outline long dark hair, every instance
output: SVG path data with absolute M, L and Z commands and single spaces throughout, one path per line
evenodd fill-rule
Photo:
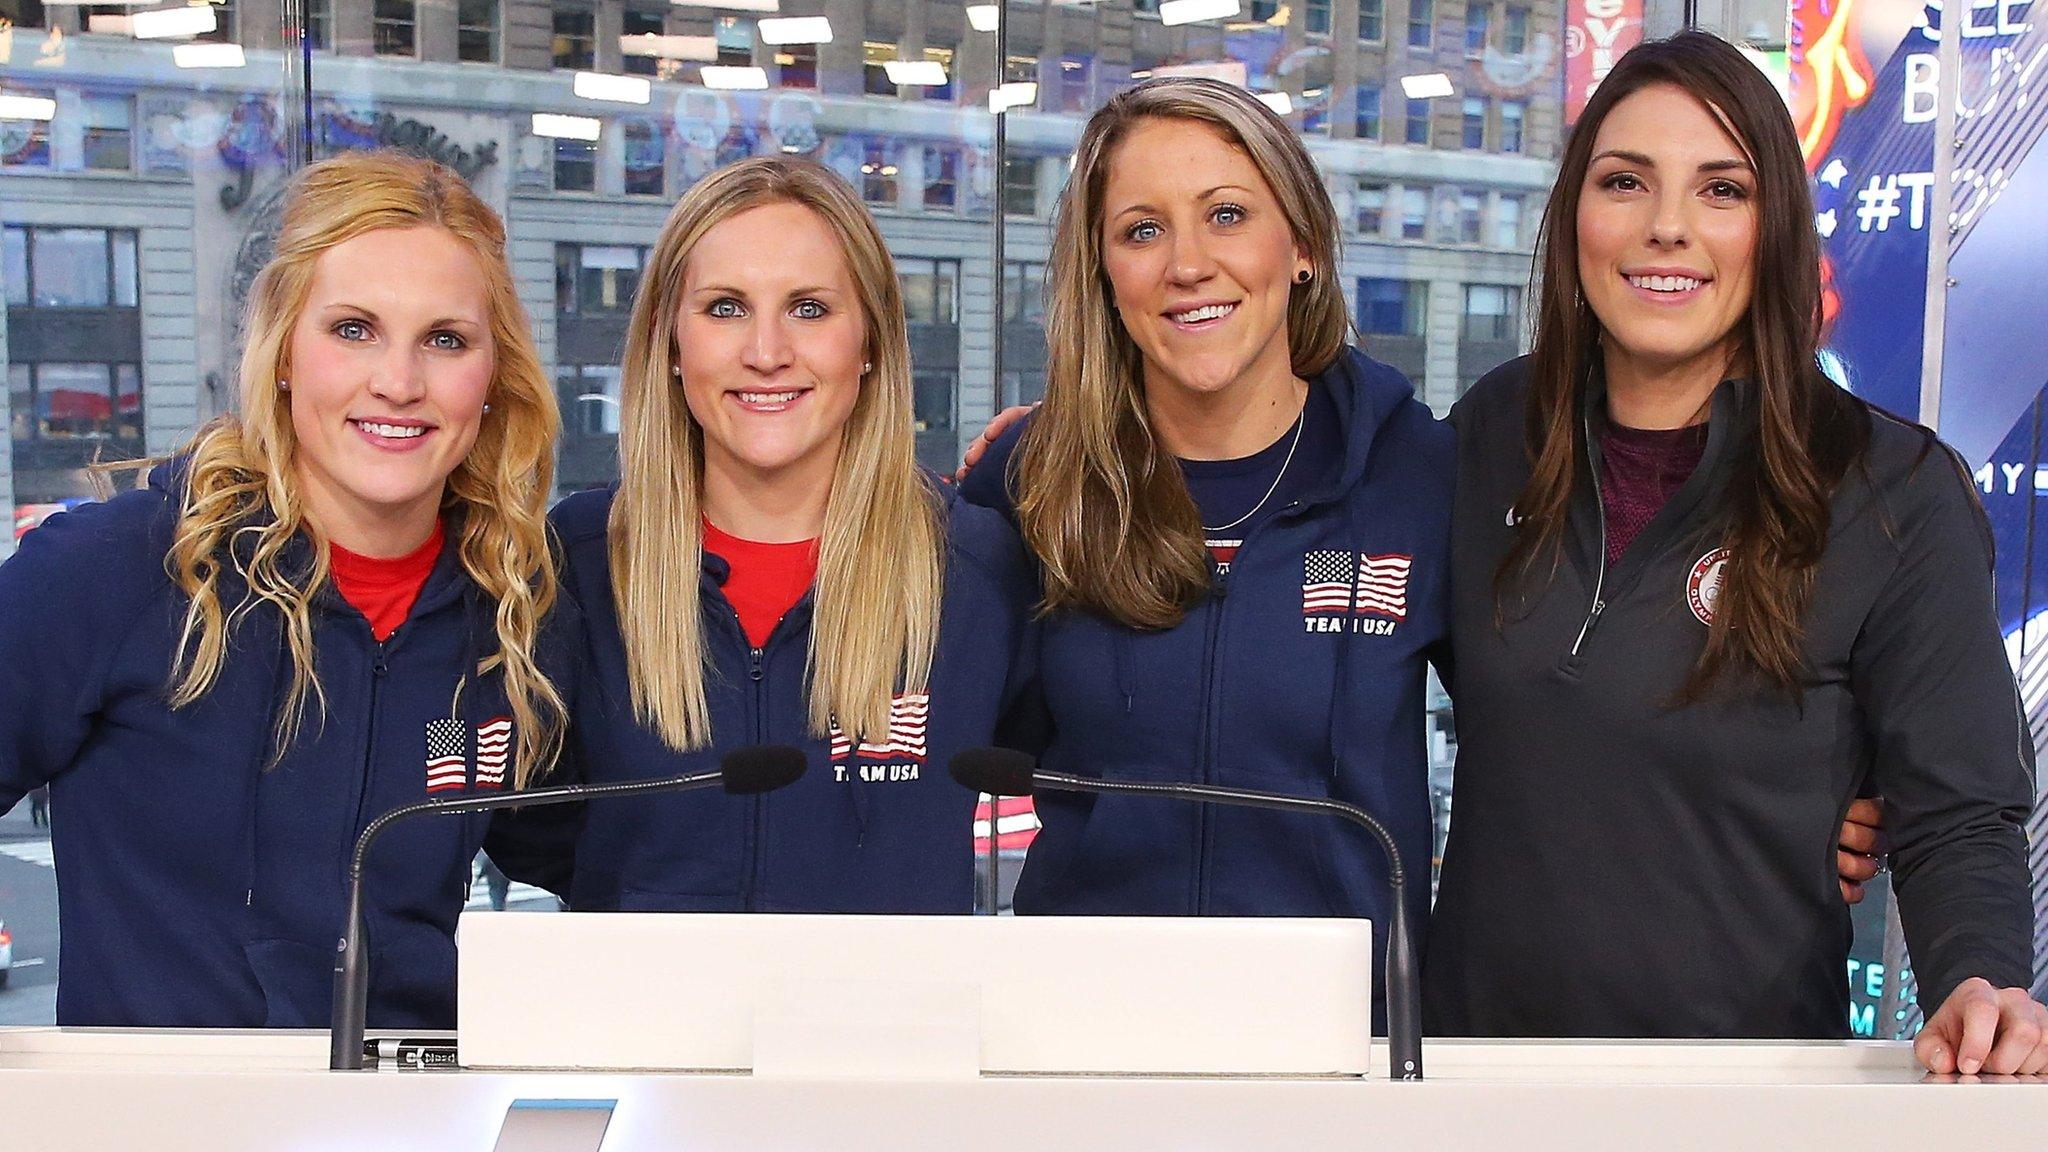
M 1781 98 L 1762 73 L 1733 47 L 1708 33 L 1690 32 L 1637 46 L 1603 79 L 1570 136 L 1543 220 L 1539 251 L 1540 307 L 1525 418 L 1525 445 L 1533 470 L 1515 505 L 1530 521 L 1499 566 L 1494 587 L 1501 603 L 1517 583 L 1555 562 L 1575 484 L 1580 484 L 1586 451 L 1581 410 L 1600 330 L 1579 282 L 1576 226 L 1581 194 L 1601 123 L 1622 100 L 1651 85 L 1672 84 L 1700 100 L 1747 153 L 1756 172 L 1758 221 L 1751 300 L 1737 327 L 1739 362 L 1751 384 L 1727 499 L 1729 518 L 1721 543 L 1729 552 L 1707 644 L 1679 697 L 1695 700 L 1722 672 L 1741 667 L 1796 695 L 1805 671 L 1802 649 L 1804 611 L 1828 535 L 1832 494 L 1848 469 L 1863 457 L 1869 438 L 1868 407 L 1821 375 L 1816 360 L 1822 320 L 1818 246 L 1810 188 L 1796 130 Z

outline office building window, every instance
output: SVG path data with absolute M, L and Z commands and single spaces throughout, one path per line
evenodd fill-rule
M 553 178 L 555 191 L 591 192 L 596 189 L 596 142 L 558 138 L 554 142 Z
M 938 64 L 944 71 L 946 82 L 940 85 L 926 85 L 912 90 L 921 93 L 923 100 L 950 103 L 957 99 L 958 83 L 955 68 L 956 51 L 953 47 L 938 46 L 927 46 L 923 51 L 924 60 Z
M 622 13 L 621 38 L 621 68 L 627 74 L 659 76 L 661 60 L 658 56 L 643 54 L 627 54 L 623 52 L 624 44 L 630 39 L 648 36 L 658 36 L 664 33 L 664 16 L 661 12 L 643 11 L 628 9 Z
M 385 56 L 411 57 L 416 55 L 415 19 L 415 0 L 374 0 L 373 15 L 373 50 L 376 55 Z
M 1358 40 L 1366 42 L 1378 43 L 1384 39 L 1384 0 L 1358 0 Z
M 1527 104 L 1519 101 L 1504 101 L 1499 105 L 1500 121 L 1500 151 L 1507 153 L 1521 153 L 1524 147 L 1524 131 Z
M 1427 238 L 1427 226 L 1429 206 L 1429 197 L 1426 189 L 1414 188 L 1403 188 L 1401 203 L 1401 238 L 1407 240 L 1423 240 Z
M 621 403 L 621 370 L 617 364 L 565 364 L 556 367 L 556 387 L 564 434 L 571 437 L 614 436 L 618 434 Z
M 84 100 L 85 127 L 82 141 L 84 166 L 89 170 L 124 171 L 132 168 L 132 135 L 133 99 L 125 96 L 87 95 Z
M 864 91 L 871 95 L 897 95 L 897 87 L 888 77 L 886 63 L 897 59 L 898 47 L 894 42 L 863 42 L 864 68 Z
M 1485 143 L 1486 101 L 1479 97 L 1466 97 L 1462 102 L 1462 117 L 1461 146 L 1468 150 L 1482 150 Z
M 459 60 L 482 63 L 496 63 L 499 58 L 499 3 L 495 0 L 457 0 L 457 55 Z
M 1305 0 L 1304 9 L 1304 29 L 1307 33 L 1327 35 L 1331 28 L 1331 0 Z
M 1358 280 L 1358 321 L 1361 332 L 1370 335 L 1418 337 L 1424 335 L 1427 285 L 1416 281 L 1366 277 Z
M 1355 91 L 1356 108 L 1355 136 L 1367 140 L 1379 140 L 1381 133 L 1381 119 L 1382 93 L 1380 87 L 1360 85 Z
M 0 167 L 49 167 L 51 163 L 50 136 L 51 121 L 45 120 L 8 121 L 0 131 Z M 0 87 L 6 95 L 55 99 L 55 91 Z
M 954 260 L 938 260 L 905 257 L 896 261 L 900 289 L 903 297 L 906 321 L 911 324 L 954 325 L 958 323 L 958 289 L 961 263 Z
M 1021 322 L 1043 325 L 1046 313 L 1046 264 L 1037 262 L 1008 262 L 1006 266 L 1004 317 L 1005 322 Z
M 1506 341 L 1515 339 L 1521 289 L 1513 286 L 1493 285 L 1467 285 L 1465 289 L 1465 305 L 1460 338 L 1467 341 Z
M 923 150 L 923 176 L 924 180 L 923 203 L 929 210 L 951 210 L 957 207 L 961 154 L 957 148 L 926 146 Z
M 307 42 L 315 50 L 331 50 L 333 46 L 332 29 L 332 8 L 334 0 L 304 0 L 304 6 Z
M 1505 10 L 1503 48 L 1508 54 L 1517 55 L 1524 53 L 1528 45 L 1528 32 L 1530 17 L 1530 9 L 1526 6 L 1508 5 Z
M 1496 199 L 1493 220 L 1493 244 L 1498 247 L 1509 248 L 1518 248 L 1522 245 L 1520 235 L 1523 201 L 1520 195 L 1501 195 Z
M 1092 86 L 1092 57 L 1072 55 L 1061 57 L 1059 64 L 1059 77 L 1060 89 L 1057 106 L 1062 112 L 1087 113 L 1093 109 Z
M 783 46 L 776 49 L 775 57 L 780 85 L 785 88 L 814 89 L 818 88 L 818 65 L 817 46 L 813 44 Z
M 23 329 L 47 324 L 91 326 L 111 313 L 127 312 L 130 325 L 138 302 L 137 233 L 118 229 L 10 227 L 4 228 L 4 271 L 7 306 Z M 117 338 L 108 344 L 95 342 L 83 363 L 75 351 L 60 361 L 17 356 L 8 366 L 10 438 L 22 445 L 44 442 L 109 441 L 121 445 L 116 458 L 140 452 L 142 436 L 139 347 Z M 36 317 L 37 310 L 63 310 L 58 316 Z
M 635 117 L 623 121 L 624 169 L 624 194 L 665 196 L 666 136 L 662 123 L 649 118 Z
M 1367 237 L 1377 237 L 1383 232 L 1389 199 L 1389 189 L 1384 183 L 1359 183 L 1354 194 L 1355 216 L 1355 226 L 1358 232 Z
M 1468 57 L 1477 58 L 1482 56 L 1486 45 L 1492 8 L 1484 4 L 1474 2 L 1468 6 L 1466 14 L 1465 49 Z
M 1435 20 L 1434 0 L 1410 0 L 1408 19 L 1407 44 L 1412 47 L 1425 49 L 1432 46 Z
M 1428 99 L 1412 99 L 1406 99 L 1405 142 L 1414 145 L 1427 145 L 1430 139 L 1431 105 Z
M 595 18 L 593 9 L 581 5 L 557 3 L 552 11 L 552 64 L 556 69 L 589 70 L 595 67 Z
M 897 146 L 894 142 L 871 138 L 866 142 L 864 159 L 860 169 L 862 177 L 861 186 L 863 198 L 868 204 L 891 209 L 896 206 L 899 169 L 895 156 Z
M 1482 241 L 1485 198 L 1480 192 L 1467 191 L 1457 194 L 1457 243 L 1476 245 Z
M 629 313 L 637 288 L 647 249 L 633 246 L 557 244 L 556 249 L 556 310 L 561 313 L 582 316 Z
M 212 6 L 215 18 L 215 28 L 209 32 L 198 34 L 194 39 L 202 41 L 222 43 L 238 43 L 238 25 L 237 0 L 217 0 Z
M 1032 155 L 1012 155 L 1005 157 L 1002 186 L 1002 200 L 1004 213 L 1012 215 L 1034 216 L 1038 213 L 1039 157 Z
M 734 16 L 719 16 L 714 19 L 714 44 L 717 64 L 724 66 L 752 66 L 756 27 L 753 22 Z

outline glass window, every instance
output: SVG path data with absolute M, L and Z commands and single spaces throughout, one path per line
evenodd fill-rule
M 1430 138 L 1430 101 L 1426 99 L 1415 99 L 1411 98 L 1406 101 L 1405 142 L 1412 145 L 1428 145 Z
M 1379 140 L 1381 132 L 1382 91 L 1378 86 L 1362 86 L 1355 90 L 1356 108 L 1355 134 L 1357 138 L 1367 140 Z
M 333 0 L 305 0 L 304 7 L 306 18 L 306 38 L 311 48 L 318 50 L 331 50 L 334 45 L 332 34 L 332 10 Z
M 85 128 L 82 141 L 84 166 L 89 170 L 124 171 L 132 168 L 132 99 L 126 96 L 88 95 L 84 101 Z
M 1046 311 L 1046 264 L 1037 262 L 1011 262 L 1007 265 L 1004 310 L 1004 321 L 1043 324 Z
M 557 390 L 565 432 L 572 436 L 618 435 L 621 398 L 621 369 L 616 365 L 571 365 L 560 366 L 557 371 Z
M 377 56 L 415 56 L 415 0 L 375 0 L 373 23 L 373 51 Z
M 50 140 L 50 120 L 10 120 L 0 122 L 0 166 L 19 167 L 48 167 L 51 163 Z M 0 91 L 6 94 L 51 99 L 55 99 L 55 91 L 13 88 L 0 85 Z
M 1427 190 L 1419 188 L 1404 188 L 1402 194 L 1401 238 L 1409 240 L 1426 240 L 1429 199 Z
M 960 152 L 956 148 L 926 146 L 923 150 L 924 184 L 923 203 L 927 209 L 951 210 L 957 206 L 960 162 Z
M 134 307 L 138 305 L 138 288 L 139 272 L 137 254 L 137 234 L 131 231 L 117 231 L 112 233 L 112 304 L 121 307 Z
M 204 41 L 222 43 L 238 43 L 237 26 L 237 0 L 214 0 L 215 27 L 212 31 L 200 34 L 195 39 Z
M 893 142 L 880 138 L 870 138 L 865 143 L 865 149 L 860 169 L 862 196 L 867 203 L 884 208 L 893 208 L 897 202 L 897 195 L 899 168 L 895 158 L 895 147 Z
M 870 42 L 863 42 L 864 70 L 863 74 L 864 90 L 869 95 L 897 95 L 897 87 L 888 77 L 885 63 L 898 60 L 898 46 L 892 42 Z
M 629 10 L 623 13 L 622 38 L 664 34 L 665 28 L 664 15 L 657 12 Z M 622 68 L 625 73 L 652 76 L 660 75 L 661 58 L 651 55 L 622 55 Z
M 1520 153 L 1524 146 L 1524 126 L 1526 118 L 1526 104 L 1519 101 L 1503 101 L 1500 105 L 1500 151 L 1507 153 Z
M 939 64 L 946 76 L 946 83 L 939 85 L 927 85 L 912 90 L 921 93 L 924 100 L 951 103 L 957 98 L 958 86 L 955 65 L 956 50 L 952 47 L 938 46 L 928 46 L 922 51 L 926 61 Z
M 1377 43 L 1384 39 L 1384 0 L 1358 0 L 1358 40 Z
M 1520 233 L 1523 199 L 1520 195 L 1501 195 L 1496 199 L 1493 220 L 1493 242 L 1495 246 L 1506 248 L 1519 248 L 1521 244 Z
M 651 119 L 635 117 L 625 121 L 623 127 L 624 159 L 624 192 L 629 195 L 649 195 L 660 196 L 665 194 L 665 134 L 661 125 Z
M 959 266 L 958 261 L 915 258 L 904 258 L 897 261 L 899 283 L 904 300 L 906 320 L 913 324 L 953 325 L 957 323 Z
M 51 439 L 105 439 L 113 435 L 111 369 L 108 364 L 44 363 L 35 366 L 35 417 L 39 436 Z
M 1466 20 L 1465 47 L 1467 56 L 1475 58 L 1482 56 L 1487 40 L 1491 11 L 1490 6 L 1474 3 L 1467 7 Z
M 1331 0 L 1306 0 L 1304 8 L 1305 15 L 1304 30 L 1311 34 L 1328 34 L 1331 27 Z
M 1395 279 L 1364 277 L 1358 281 L 1359 330 L 1368 335 L 1401 336 L 1421 336 L 1424 332 L 1426 285 L 1420 282 Z
M 4 281 L 5 304 L 11 306 L 28 306 L 30 299 L 28 280 L 28 241 L 26 228 L 8 226 L 0 236 L 0 254 L 4 254 L 4 263 L 0 263 L 0 281 Z
M 109 264 L 107 232 L 97 229 L 39 229 L 31 233 L 32 291 L 35 305 L 42 307 L 103 307 L 109 304 Z
M 15 441 L 33 440 L 35 428 L 35 413 L 30 365 L 12 361 L 8 366 L 8 377 L 10 438 Z
M 139 441 L 143 438 L 142 417 L 143 399 L 139 366 L 132 364 L 115 365 L 115 391 L 113 436 L 119 440 Z
M 1408 31 L 1407 42 L 1411 47 L 1428 48 L 1432 46 L 1435 20 L 1434 9 L 1434 0 L 1410 0 L 1408 19 Z
M 500 6 L 496 0 L 457 0 L 457 55 L 459 60 L 484 63 L 495 63 L 498 58 L 498 19 Z
M 604 245 L 562 245 L 557 250 L 572 252 L 576 271 L 576 311 L 585 314 L 630 312 L 646 250 L 640 247 Z
M 1003 173 L 1003 208 L 1007 215 L 1036 216 L 1038 208 L 1039 158 L 1028 154 L 1021 155 L 1013 153 L 1007 156 Z
M 817 89 L 818 58 L 816 44 L 782 46 L 777 49 L 775 58 L 778 66 L 779 83 L 785 88 Z
M 1486 101 L 1479 97 L 1466 97 L 1462 103 L 1462 120 L 1461 147 L 1470 150 L 1483 150 L 1485 142 Z
M 756 27 L 754 23 L 735 16 L 718 16 L 714 22 L 714 45 L 718 64 L 726 66 L 750 66 L 753 62 Z
M 1508 5 L 1505 10 L 1503 45 L 1505 52 L 1512 55 L 1520 55 L 1526 51 L 1528 44 L 1528 33 L 1530 10 L 1527 6 Z
M 591 8 L 574 4 L 556 3 L 552 13 L 552 64 L 556 69 L 589 70 L 595 67 L 595 37 L 594 12 Z
M 1499 285 L 1467 285 L 1465 289 L 1465 307 L 1460 339 L 1471 341 L 1501 341 L 1514 339 L 1516 319 L 1519 309 L 1519 287 Z
M 1360 183 L 1354 195 L 1355 212 L 1355 226 L 1358 232 L 1369 237 L 1378 236 L 1383 232 L 1389 197 L 1389 188 L 1383 183 Z
M 956 370 L 918 370 L 913 375 L 915 421 L 917 432 L 940 432 L 953 430 L 955 426 L 954 409 L 959 377 Z
M 596 189 L 596 142 L 556 137 L 554 141 L 554 159 L 553 170 L 554 188 L 558 191 L 571 191 L 590 192 Z
M 1485 197 L 1482 193 L 1468 191 L 1457 194 L 1457 242 L 1464 244 L 1479 244 L 1482 238 Z
M 1060 92 L 1057 105 L 1060 111 L 1085 115 L 1092 112 L 1094 104 L 1092 90 L 1092 57 L 1067 55 L 1060 58 Z

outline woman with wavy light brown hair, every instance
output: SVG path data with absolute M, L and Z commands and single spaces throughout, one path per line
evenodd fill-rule
M 2047 1011 L 2026 998 L 2031 966 L 2024 834 L 2032 748 L 1993 615 L 1989 532 L 1963 469 L 1929 431 L 1891 419 L 1829 382 L 1816 365 L 1822 303 L 1809 183 L 1791 120 L 1768 80 L 1730 46 L 1704 33 L 1688 33 L 1633 49 L 1602 82 L 1567 144 L 1542 233 L 1540 314 L 1534 352 L 1482 378 L 1452 414 L 1460 439 L 1453 561 L 1454 696 L 1460 721 L 1456 803 L 1424 979 L 1433 1029 L 1478 1035 L 1847 1036 L 1848 911 L 1837 893 L 1837 823 L 1865 783 L 1883 793 L 1896 889 L 1929 1021 L 1916 1050 L 1934 1071 L 2037 1072 L 2048 1066 Z
M 944 772 L 954 751 L 990 743 L 1030 584 L 1016 535 L 994 513 L 962 504 L 915 463 L 910 357 L 896 273 L 880 231 L 847 183 L 814 162 L 775 157 L 746 160 L 707 175 L 678 200 L 650 253 L 626 340 L 621 418 L 621 479 L 613 490 L 572 495 L 552 513 L 566 553 L 564 592 L 580 605 L 586 636 L 566 762 L 581 780 L 610 782 L 707 770 L 734 748 L 773 743 L 803 748 L 813 770 L 774 795 L 662 794 L 626 804 L 597 801 L 579 818 L 528 812 L 504 820 L 492 854 L 511 876 L 554 887 L 578 910 L 965 912 L 972 908 L 974 797 Z
M 555 594 L 544 520 L 557 415 L 512 285 L 499 218 L 457 176 L 431 161 L 367 152 L 315 163 L 294 180 L 275 251 L 251 294 L 238 412 L 208 425 L 138 492 L 51 518 L 0 571 L 0 809 L 45 782 L 64 815 L 53 841 L 65 921 L 59 1023 L 231 1027 L 325 1025 L 347 859 L 358 831 L 380 813 L 433 794 L 520 786 L 544 769 L 559 738 L 564 704 L 534 654 Z M 396 828 L 369 861 L 372 1026 L 452 1027 L 454 999 L 453 929 L 485 822 L 463 817 Z

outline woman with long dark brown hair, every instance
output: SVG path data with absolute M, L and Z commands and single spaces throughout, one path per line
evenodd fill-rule
M 1654 1036 L 1843 1036 L 1849 1031 L 1844 970 L 1851 929 L 1835 880 L 1836 825 L 1866 782 L 1884 794 L 1897 893 L 1930 1020 L 1915 1049 L 1934 1071 L 2037 1072 L 2048 1067 L 2047 1011 L 2031 1000 L 2024 822 L 2030 802 L 2031 745 L 1992 612 L 1989 532 L 1959 461 L 1926 430 L 1888 418 L 1828 381 L 1815 366 L 1821 308 L 1812 202 L 1793 125 L 1768 81 L 1731 46 L 1701 33 L 1639 46 L 1603 81 L 1570 139 L 1543 226 L 1539 325 L 1533 354 L 1494 371 L 1459 403 L 1453 558 L 1454 693 L 1461 723 L 1457 810 L 1431 929 L 1425 984 L 1434 1031 L 1479 1034 Z

